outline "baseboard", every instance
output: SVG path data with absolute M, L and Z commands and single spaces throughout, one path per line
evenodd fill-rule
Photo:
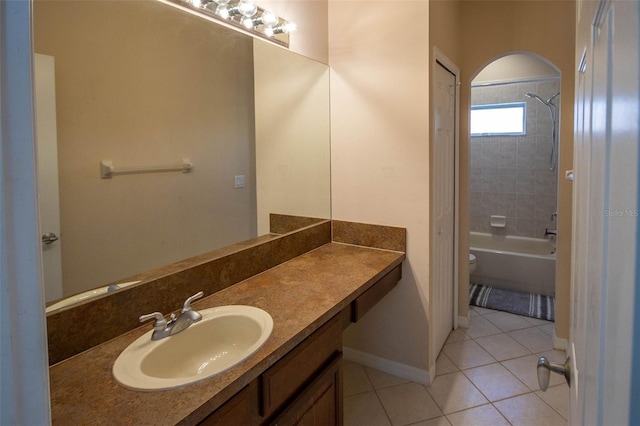
M 343 347 L 343 353 L 344 359 L 358 363 L 401 378 L 425 385 L 430 385 L 431 382 L 429 372 L 424 370 L 394 361 L 383 358 L 348 347 Z
M 470 312 L 466 315 L 468 316 L 458 316 L 458 327 L 469 328 L 470 324 Z
M 554 329 L 552 335 L 554 349 L 559 350 L 567 351 L 569 347 L 569 343 L 567 339 L 562 338 L 558 338 L 555 333 Z

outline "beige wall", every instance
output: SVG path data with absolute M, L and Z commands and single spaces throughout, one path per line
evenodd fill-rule
M 276 213 L 321 218 L 331 218 L 330 161 L 329 73 L 328 66 L 255 39 L 254 44 L 254 57 L 256 152 L 256 178 L 258 235 L 270 232 L 269 213 Z
M 365 1 L 361 2 L 329 1 L 329 62 L 331 67 L 332 219 L 407 227 L 407 257 L 403 267 L 403 278 L 398 286 L 377 305 L 358 323 L 347 329 L 344 335 L 345 345 L 383 360 L 390 360 L 416 370 L 416 374 L 428 379 L 425 373 L 428 369 L 429 238 L 429 37 L 426 28 L 429 12 L 428 3 L 423 1 Z M 407 25 L 415 20 L 421 25 Z
M 574 4 L 569 2 L 505 1 L 446 1 L 416 2 L 405 1 L 351 2 L 331 1 L 329 5 L 329 62 L 331 66 L 332 144 L 332 217 L 336 219 L 387 224 L 406 227 L 408 231 L 408 255 L 400 285 L 363 319 L 362 323 L 347 330 L 344 341 L 347 346 L 424 371 L 429 369 L 428 331 L 429 327 L 429 116 L 429 57 L 435 45 L 461 69 L 460 142 L 460 187 L 459 258 L 468 258 L 469 206 L 469 170 L 468 119 L 471 80 L 480 69 L 493 60 L 510 52 L 529 51 L 547 58 L 562 71 L 562 84 L 560 170 L 570 169 L 572 161 L 572 127 Z M 557 335 L 564 338 L 568 337 L 569 265 L 570 248 L 571 184 L 561 179 L 559 191 L 558 304 Z M 459 316 L 468 315 L 468 262 L 461 261 L 459 267 Z
M 454 63 L 459 66 L 461 62 L 462 46 L 463 41 L 461 27 L 461 12 L 462 2 L 451 0 L 438 0 L 429 2 L 429 32 L 431 53 L 433 53 L 433 47 L 436 47 Z
M 560 175 L 558 193 L 558 237 L 556 285 L 557 314 L 556 319 L 556 335 L 567 340 L 569 336 L 571 229 L 571 217 L 572 183 L 563 178 L 564 171 L 572 168 L 573 158 L 573 119 L 574 75 L 575 3 L 571 1 L 548 1 L 462 1 L 462 18 L 463 56 L 460 64 L 462 75 L 461 98 L 461 111 L 468 111 L 470 103 L 470 83 L 476 73 L 493 60 L 510 52 L 531 52 L 546 58 L 561 71 L 561 86 L 559 171 Z M 461 113 L 461 154 L 461 164 L 469 164 L 468 153 L 468 116 Z M 461 281 L 460 295 L 468 295 L 467 287 Z M 461 196 L 468 198 L 468 187 L 461 189 Z M 461 298 L 460 305 L 466 305 L 467 301 Z
M 64 293 L 70 294 L 255 236 L 256 232 L 254 157 L 252 40 L 216 26 L 158 2 L 46 2 L 36 1 L 34 8 L 35 52 L 55 56 L 61 203 Z M 184 174 L 177 172 L 117 176 L 107 180 L 99 179 L 100 160 L 112 160 L 115 166 L 153 165 L 179 162 L 182 157 L 189 157 L 195 165 L 192 173 Z M 247 186 L 242 189 L 234 189 L 234 175 L 245 175 Z M 223 40 L 221 44 L 211 44 L 214 39 Z
M 307 0 L 303 1 L 295 0 L 258 0 L 259 6 L 265 9 L 271 9 L 281 17 L 290 21 L 295 22 L 298 26 L 299 30 L 290 36 L 290 41 L 289 50 L 320 62 L 328 64 L 328 0 Z

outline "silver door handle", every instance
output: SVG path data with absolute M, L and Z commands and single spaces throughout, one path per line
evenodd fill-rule
M 46 245 L 47 245 L 51 244 L 59 239 L 57 235 L 54 233 L 50 232 L 43 235 L 42 236 L 42 243 Z
M 539 385 L 542 391 L 546 391 L 548 387 L 550 378 L 550 371 L 563 375 L 568 385 L 571 386 L 571 361 L 570 357 L 567 358 L 564 364 L 550 362 L 546 357 L 540 357 L 537 364 L 537 374 Z

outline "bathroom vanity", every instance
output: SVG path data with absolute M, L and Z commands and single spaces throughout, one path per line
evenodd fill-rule
M 265 271 L 214 293 L 194 303 L 192 308 L 199 310 L 226 305 L 249 305 L 263 309 L 273 317 L 273 332 L 265 344 L 249 358 L 232 368 L 208 379 L 172 390 L 148 392 L 130 390 L 119 385 L 112 376 L 113 362 L 127 346 L 150 329 L 149 325 L 137 328 L 50 367 L 53 424 L 275 424 L 342 424 L 342 330 L 359 319 L 400 281 L 405 251 L 376 248 L 372 238 L 340 229 L 343 224 L 333 224 L 333 240 Z M 135 312 L 136 316 L 147 312 Z

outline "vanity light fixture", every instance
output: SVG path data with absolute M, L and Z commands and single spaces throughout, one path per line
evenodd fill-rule
M 241 17 L 239 19 L 250 18 L 256 14 L 258 10 L 257 4 L 250 0 L 241 0 L 234 4 L 230 4 L 230 0 L 216 0 L 212 2 L 205 1 L 203 7 L 207 7 L 214 4 L 216 5 L 215 12 L 224 19 L 232 19 L 235 17 Z M 201 2 L 201 0 L 196 0 L 196 2 Z
M 271 37 L 277 34 L 288 34 L 297 31 L 297 25 L 292 22 L 286 22 L 282 25 L 271 27 L 265 28 L 265 33 Z
M 289 47 L 289 34 L 297 30 L 297 25 L 281 18 L 271 10 L 266 10 L 259 7 L 254 0 L 160 0 L 166 3 L 186 8 L 191 12 L 208 18 L 212 18 L 237 27 L 286 47 Z
M 261 15 L 261 18 L 262 22 L 265 27 L 272 27 L 278 24 L 280 20 L 278 16 L 273 12 L 269 10 L 265 10 Z
M 279 23 L 279 18 L 276 14 L 269 10 L 266 10 L 261 13 L 259 17 L 255 18 L 249 17 L 245 17 L 242 19 L 242 23 L 247 29 L 251 29 L 256 28 L 262 24 L 265 28 L 272 27 Z

